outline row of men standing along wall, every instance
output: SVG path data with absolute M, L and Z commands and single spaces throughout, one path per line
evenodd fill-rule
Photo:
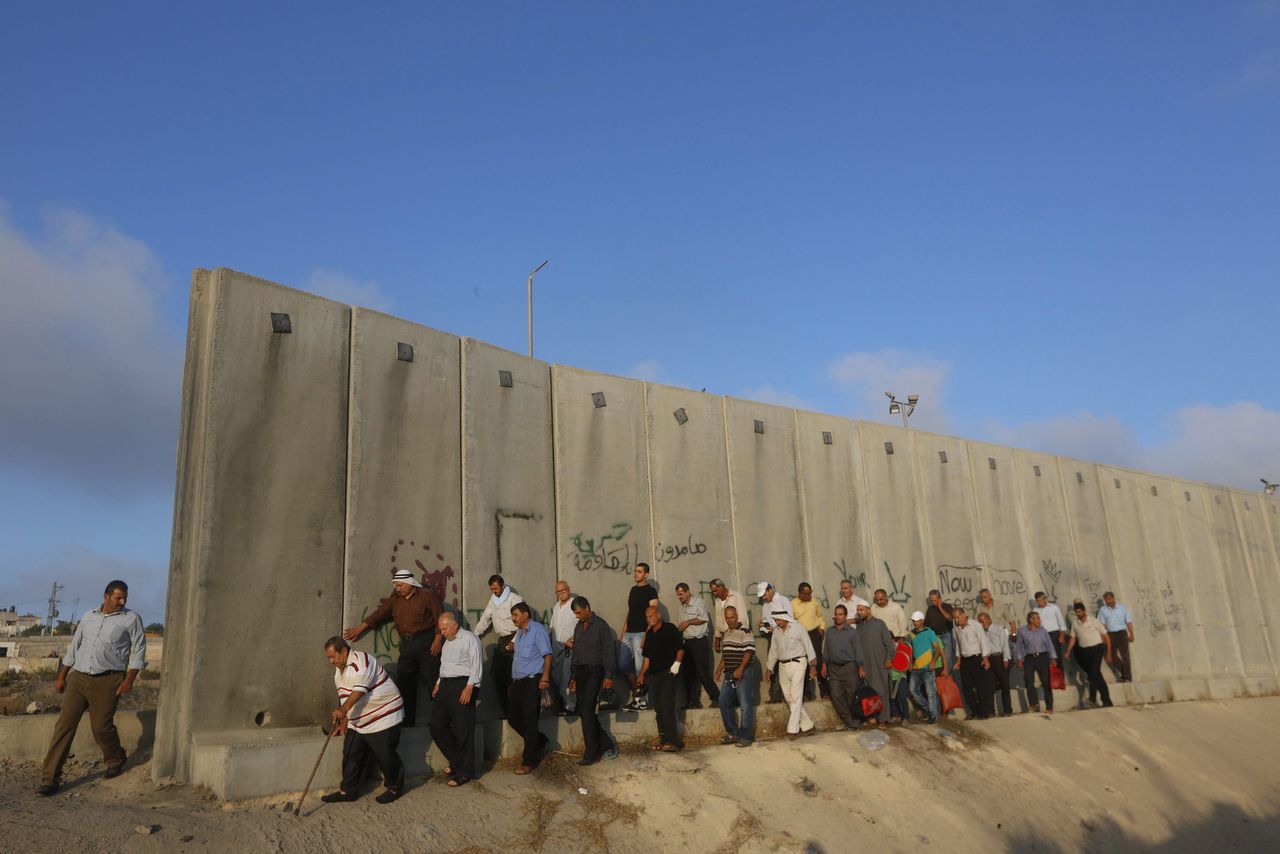
M 567 368 L 221 269 L 193 275 L 168 611 L 170 673 L 162 699 L 156 774 L 182 773 L 188 733 L 316 723 L 329 700 L 319 642 L 373 609 L 397 566 L 422 574 L 449 604 L 474 621 L 487 602 L 487 577 L 499 572 L 541 612 L 551 605 L 556 578 L 564 578 L 612 623 L 621 616 L 636 562 L 650 563 L 665 606 L 675 611 L 675 583 L 685 581 L 710 603 L 707 581 L 718 576 L 749 596 L 763 579 L 790 595 L 801 580 L 813 583 L 816 599 L 832 604 L 844 579 L 865 599 L 879 586 L 910 611 L 936 586 L 949 602 L 968 603 L 986 586 L 1014 612 L 1039 588 L 1063 603 L 1113 590 L 1133 609 L 1139 628 L 1136 676 L 1236 692 L 1275 689 L 1280 627 L 1260 604 L 1280 597 L 1280 502 L 1256 494 Z M 396 639 L 391 629 L 366 636 L 361 645 L 392 661 Z M 269 665 L 246 674 L 242 661 L 270 649 Z

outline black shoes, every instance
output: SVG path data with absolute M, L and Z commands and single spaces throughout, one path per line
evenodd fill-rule
M 588 766 L 596 764 L 601 761 L 602 757 L 601 756 L 593 757 L 587 757 L 585 756 L 576 763 L 579 766 Z
M 103 779 L 113 779 L 120 776 L 124 772 L 127 761 L 127 753 L 124 759 L 118 765 L 107 768 L 103 775 Z
M 36 796 L 46 797 L 50 796 L 57 792 L 60 787 L 59 784 L 41 784 L 35 791 Z
M 341 791 L 337 791 L 325 795 L 321 797 L 321 801 L 328 803 L 351 802 L 358 800 L 358 796 L 353 793 L 349 793 Z
M 380 804 L 390 804 L 399 798 L 401 793 L 397 791 L 393 791 L 389 789 L 376 796 L 375 801 Z

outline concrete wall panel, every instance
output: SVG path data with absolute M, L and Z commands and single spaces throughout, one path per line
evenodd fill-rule
M 1266 631 L 1263 606 L 1257 593 L 1236 519 L 1229 489 L 1192 483 L 1188 485 L 1194 501 L 1198 500 L 1201 512 L 1214 543 L 1219 575 L 1212 579 L 1205 573 L 1200 582 L 1209 599 L 1210 607 L 1220 604 L 1224 611 L 1221 621 L 1231 624 L 1243 674 L 1247 676 L 1275 675 L 1276 665 Z
M 460 609 L 462 602 L 461 443 L 460 338 L 369 310 L 354 308 L 352 335 L 344 625 L 355 625 L 391 592 L 390 573 L 396 568 L 408 569 L 432 587 L 443 602 Z M 392 623 L 366 634 L 355 646 L 375 653 L 385 665 L 396 661 L 399 639 Z M 411 361 L 400 360 L 400 344 L 412 347 Z
M 1148 546 L 1158 578 L 1162 579 L 1160 610 L 1173 654 L 1174 674 L 1178 676 L 1206 676 L 1212 673 L 1206 643 L 1212 639 L 1204 634 L 1200 611 L 1205 602 L 1195 596 L 1193 587 L 1198 565 L 1201 569 L 1214 560 L 1213 550 L 1203 529 L 1194 524 L 1196 520 L 1188 511 L 1192 504 L 1187 490 L 1173 480 L 1148 476 L 1140 480 L 1139 489 L 1145 529 L 1149 538 Z
M 1135 472 L 1099 465 L 1097 469 L 1113 552 L 1118 570 L 1117 593 L 1133 612 L 1135 627 L 1134 664 L 1135 681 L 1144 681 L 1154 677 L 1171 677 L 1176 671 L 1168 635 L 1169 623 L 1164 613 L 1165 594 L 1171 589 L 1159 568 L 1151 547 L 1152 539 L 1161 529 L 1149 532 L 1145 529 L 1142 499 L 1151 497 Z
M 623 613 L 636 562 L 649 563 L 661 591 L 675 601 L 664 565 L 654 561 L 650 515 L 645 426 L 644 388 L 642 382 L 554 365 L 552 371 L 555 418 L 555 459 L 559 577 L 568 581 L 573 592 L 585 595 L 612 626 Z M 539 602 L 550 605 L 554 588 L 542 591 Z M 594 394 L 604 395 L 597 407 Z
M 1280 617 L 1276 612 L 1276 603 L 1280 602 L 1280 563 L 1277 559 L 1280 543 L 1272 537 L 1268 506 L 1265 499 L 1257 495 L 1247 495 L 1231 489 L 1231 502 L 1249 570 L 1261 609 L 1261 619 L 1269 645 L 1271 660 L 1280 666 Z
M 1058 462 L 1059 474 L 1068 520 L 1068 529 L 1075 555 L 1078 583 L 1082 598 L 1087 602 L 1097 604 L 1108 589 L 1119 597 L 1124 595 L 1119 585 L 1119 575 L 1108 529 L 1098 469 L 1094 464 L 1062 457 Z M 1133 610 L 1132 603 L 1125 603 Z
M 1019 488 L 1021 474 L 1013 450 L 1002 446 L 968 442 L 968 449 L 977 519 L 986 566 L 985 586 L 989 588 L 996 603 L 998 616 L 1006 621 L 1024 622 L 1027 598 L 1038 583 L 1037 564 L 1030 553 Z M 995 460 L 994 469 L 988 461 Z
M 802 493 L 805 516 L 806 552 L 810 561 L 805 574 L 814 587 L 815 597 L 824 603 L 824 611 L 829 620 L 843 579 L 852 581 L 856 594 L 869 600 L 877 586 L 862 468 L 862 457 L 857 427 L 853 421 L 807 412 L 797 412 L 796 417 Z
M 900 428 L 869 422 L 858 422 L 875 568 L 875 587 L 884 587 L 893 599 L 909 610 L 925 607 L 927 591 L 935 585 L 936 574 L 924 532 L 921 503 L 917 499 L 916 464 L 909 433 Z
M 915 432 L 915 448 L 926 518 L 926 528 L 932 548 L 934 576 L 929 586 L 940 590 L 945 601 L 966 607 L 972 612 L 980 588 L 987 586 L 984 555 L 980 540 L 974 497 L 970 460 L 965 442 L 951 437 Z
M 472 625 L 479 617 L 491 596 L 486 583 L 492 574 L 500 574 L 540 612 L 552 603 L 556 571 L 550 370 L 548 364 L 465 337 L 462 341 L 463 607 Z M 501 385 L 505 375 L 510 374 L 510 388 Z
M 188 715 L 186 733 L 240 728 L 301 726 L 318 722 L 332 704 L 331 672 L 319 644 L 341 627 L 350 310 L 346 306 L 220 268 L 211 275 L 213 323 L 209 351 L 207 412 L 194 432 L 203 430 L 202 489 L 198 506 L 199 540 L 190 579 L 198 586 L 191 615 L 201 635 L 185 676 L 197 684 L 199 694 L 186 710 L 172 710 L 179 720 Z M 287 668 L 244 668 L 243 661 L 259 659 L 265 649 Z M 272 312 L 289 315 L 292 332 L 272 333 Z
M 1029 548 L 1026 595 L 1015 597 L 1018 612 L 1016 620 L 1024 624 L 1031 594 L 1042 589 L 1055 601 L 1064 599 L 1069 602 L 1076 597 L 1095 602 L 1100 599 L 1100 590 L 1089 597 L 1078 566 L 1064 491 L 1066 486 L 1058 458 L 1042 453 L 1014 451 L 1025 535 Z M 1074 484 L 1074 469 L 1069 476 Z
M 734 541 L 723 405 L 721 398 L 706 393 L 654 384 L 645 384 L 645 398 L 652 519 L 655 565 L 661 564 L 662 575 L 688 581 L 694 591 L 712 605 L 707 581 L 719 576 L 734 590 L 740 591 L 755 579 L 743 579 L 738 573 Z M 661 590 L 669 600 L 673 590 Z
M 804 551 L 801 502 L 798 479 L 794 411 L 789 409 L 725 397 L 724 406 L 736 548 L 740 577 L 746 590 L 755 592 L 754 584 L 762 580 L 770 581 L 790 598 L 795 596 L 798 583 L 803 580 L 808 565 Z M 758 422 L 765 432 L 755 431 Z

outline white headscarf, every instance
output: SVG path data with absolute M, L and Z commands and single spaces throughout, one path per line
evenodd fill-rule
M 422 588 L 422 585 L 412 572 L 402 569 L 398 569 L 393 572 L 393 582 L 401 582 L 417 588 Z

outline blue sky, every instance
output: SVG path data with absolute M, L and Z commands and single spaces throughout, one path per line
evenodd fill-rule
M 187 283 L 192 267 L 228 266 L 523 351 L 525 276 L 539 260 L 536 355 L 551 361 L 863 418 L 887 419 L 882 390 L 921 393 L 918 427 L 1251 488 L 1280 477 L 1280 384 L 1276 383 L 1280 217 L 1280 2 L 1129 4 L 656 3 L 220 4 L 196 12 L 175 4 L 9 4 L 0 34 L 0 481 L 0 605 L 39 603 L 56 577 L 88 607 L 112 573 L 134 578 L 134 602 L 148 619 L 162 619 Z

